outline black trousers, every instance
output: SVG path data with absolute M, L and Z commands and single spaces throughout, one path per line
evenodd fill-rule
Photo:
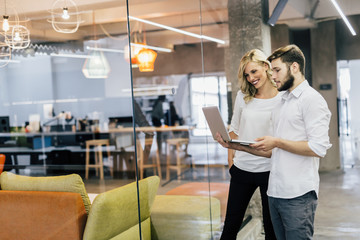
M 263 218 L 265 234 L 265 240 L 276 239 L 271 221 L 267 196 L 268 180 L 270 172 L 263 172 L 255 173 L 242 170 L 234 165 L 229 169 L 231 176 L 227 208 L 226 216 L 224 224 L 224 228 L 222 233 L 221 240 L 235 240 L 243 221 L 244 215 L 251 198 L 257 187 L 260 187 L 261 198 L 262 202 Z

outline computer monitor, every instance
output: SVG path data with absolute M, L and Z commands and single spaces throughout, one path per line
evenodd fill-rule
M 109 117 L 109 123 L 110 125 L 113 124 L 115 125 L 115 127 L 121 126 L 126 127 L 132 127 L 133 125 L 132 121 L 132 116 L 123 116 L 121 117 Z
M 9 116 L 0 116 L 0 132 L 3 133 L 10 132 Z

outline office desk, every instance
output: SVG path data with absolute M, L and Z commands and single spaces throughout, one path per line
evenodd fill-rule
M 86 140 L 93 139 L 111 139 L 113 135 L 120 136 L 133 133 L 133 127 L 123 127 L 100 132 L 64 132 L 30 133 L 0 133 L 0 137 L 4 137 L 15 140 L 21 137 L 27 141 L 26 146 L 14 147 L 0 147 L 0 153 L 6 154 L 5 170 L 11 169 L 15 169 L 18 174 L 20 168 L 21 169 L 25 168 L 29 165 L 19 165 L 18 156 L 21 155 L 25 155 L 30 156 L 30 165 L 43 166 L 46 168 L 51 168 L 51 164 L 62 168 L 67 166 L 76 167 L 79 169 L 84 169 L 85 163 L 85 154 L 86 150 L 79 145 L 86 143 L 85 142 Z M 111 143 L 110 150 L 113 156 L 118 156 L 121 155 L 123 159 L 134 159 L 134 150 L 135 142 L 133 136 L 125 147 L 116 146 L 116 141 Z M 136 132 L 187 132 L 194 128 L 190 126 L 150 127 L 137 127 Z M 34 144 L 29 144 L 29 142 L 33 143 L 33 138 L 39 138 L 43 140 L 37 144 L 36 149 Z M 117 157 L 116 157 L 114 163 L 115 170 L 117 165 L 122 169 L 122 163 L 117 164 Z M 47 137 L 51 137 L 50 147 L 44 139 Z M 59 157 L 55 157 L 60 154 L 63 154 L 63 158 Z M 52 145 L 57 144 L 63 145 L 61 147 Z M 130 167 L 128 168 L 132 169 L 133 161 Z
M 19 173 L 18 169 L 25 169 L 27 165 L 19 165 L 18 158 L 19 155 L 26 155 L 30 156 L 30 165 L 41 165 L 46 168 L 50 168 L 48 166 L 54 163 L 48 161 L 53 160 L 55 155 L 63 153 L 68 155 L 65 156 L 73 155 L 75 157 L 65 158 L 61 159 L 61 162 L 55 162 L 59 164 L 55 166 L 69 167 L 67 166 L 71 165 L 74 169 L 84 169 L 85 165 L 85 157 L 86 149 L 79 146 L 72 146 L 56 147 L 52 146 L 48 147 L 39 149 L 34 149 L 26 147 L 4 147 L 0 148 L 0 153 L 5 154 L 6 158 L 4 169 L 15 169 L 16 173 Z M 110 152 L 116 152 L 114 145 L 109 147 Z M 39 161 L 39 156 L 42 156 L 43 160 Z M 103 152 L 106 152 L 106 147 L 104 147 Z M 90 149 L 90 151 L 94 151 L 94 149 Z

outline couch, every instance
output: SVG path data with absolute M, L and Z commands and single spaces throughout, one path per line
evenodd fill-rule
M 49 239 L 120 240 L 140 239 L 139 234 L 139 228 L 141 227 L 142 239 L 178 240 L 183 239 L 184 231 L 194 237 L 185 239 L 211 239 L 211 228 L 216 229 L 220 226 L 220 204 L 218 200 L 211 198 L 212 205 L 212 221 L 210 221 L 209 198 L 200 197 L 156 195 L 160 179 L 156 175 L 139 181 L 140 208 L 140 227 L 139 220 L 137 190 L 136 182 L 102 193 L 97 195 L 91 205 L 80 175 L 74 174 L 56 177 L 33 177 L 21 176 L 4 171 L 0 176 L 0 211 L 2 216 L 0 220 L 0 239 Z M 185 206 L 189 211 L 181 211 Z

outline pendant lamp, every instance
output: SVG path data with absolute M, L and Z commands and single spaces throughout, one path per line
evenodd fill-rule
M 142 49 L 137 55 L 137 61 L 139 68 L 140 72 L 150 72 L 154 71 L 154 63 L 156 59 L 157 55 L 157 54 L 154 50 L 148 49 Z
M 73 0 L 56 0 L 55 2 L 54 0 L 52 7 L 50 11 L 51 15 L 51 19 L 46 20 L 51 23 L 53 28 L 56 32 L 65 33 L 67 34 L 76 32 L 82 22 L 78 8 L 76 4 Z
M 28 29 L 24 26 L 20 25 L 15 25 L 11 27 L 13 29 L 12 30 L 7 32 L 7 35 L 6 42 L 9 47 L 13 49 L 22 49 L 27 48 L 30 44 L 30 33 Z
M 108 62 L 103 52 L 104 51 L 93 50 L 89 52 L 89 58 L 86 59 L 82 69 L 83 75 L 87 78 L 99 79 L 100 78 L 107 78 L 110 72 L 110 67 Z M 96 41 L 96 29 L 95 18 L 95 14 L 93 11 L 93 33 L 95 45 L 93 48 L 98 49 Z
M 96 79 L 101 78 L 107 78 L 110 72 L 110 67 L 108 62 L 103 52 L 101 51 L 91 51 L 89 55 L 90 57 L 86 59 L 86 60 L 83 66 L 82 71 L 85 77 L 88 78 L 92 78 Z
M 134 64 L 138 64 L 137 60 L 137 56 L 139 52 L 144 48 L 140 46 L 142 45 L 146 45 L 142 43 L 136 43 L 136 45 L 131 45 L 130 50 L 131 48 L 131 63 Z M 130 58 L 129 47 L 127 44 L 124 48 L 124 57 L 126 61 L 130 63 Z
M 7 6 L 7 2 L 8 1 L 4 0 L 4 14 L 1 20 L 1 28 L 0 32 L 1 32 L 5 42 L 7 46 L 13 49 L 22 49 L 27 48 L 30 44 L 30 32 L 25 25 L 28 20 L 20 20 L 17 12 L 14 6 Z

